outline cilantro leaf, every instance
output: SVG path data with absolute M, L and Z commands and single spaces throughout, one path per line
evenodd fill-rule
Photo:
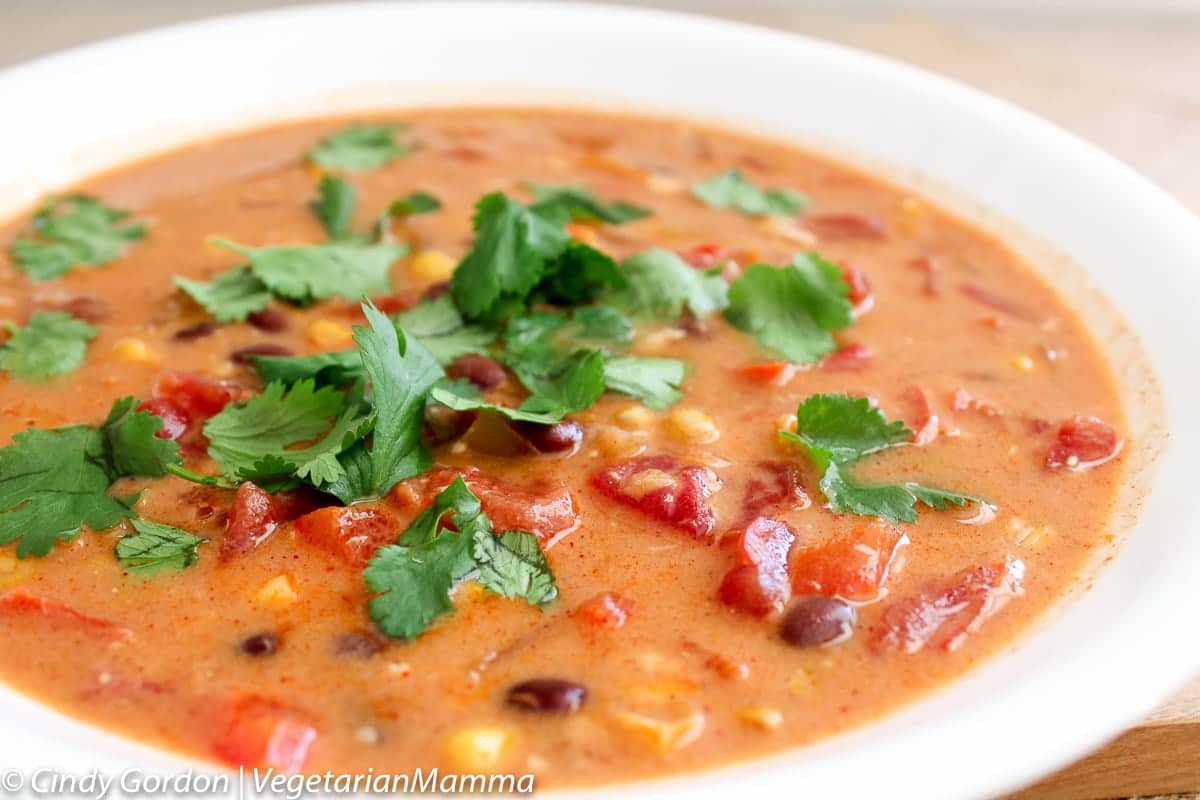
M 9 326 L 10 337 L 0 348 L 0 369 L 8 370 L 16 377 L 23 380 L 39 380 L 71 372 L 80 366 L 85 359 L 88 344 L 98 333 L 96 328 L 64 312 L 52 311 L 34 312 L 25 327 Z
M 792 264 L 778 268 L 765 264 L 755 264 L 746 269 L 729 287 L 729 306 L 725 311 L 726 319 L 737 328 L 753 334 L 764 347 L 795 363 L 813 363 L 837 349 L 831 332 L 849 326 L 852 321 L 849 288 L 839 267 L 813 253 L 796 255 Z
M 289 386 L 306 379 L 312 380 L 317 386 L 344 386 L 366 376 L 358 349 L 351 349 L 326 352 L 304 356 L 281 356 L 251 355 L 250 360 L 264 383 L 278 382 Z
M 561 421 L 568 411 L 561 404 L 535 395 L 528 398 L 517 408 L 496 405 L 482 400 L 473 385 L 465 386 L 456 382 L 444 382 L 435 386 L 430 393 L 430 400 L 458 411 L 488 411 L 499 414 L 510 420 L 548 425 Z
M 682 361 L 673 359 L 626 356 L 606 357 L 604 364 L 604 378 L 607 390 L 633 396 L 652 409 L 663 410 L 673 405 L 683 397 L 679 390 L 688 372 L 686 364 Z
M 650 210 L 635 205 L 619 201 L 609 203 L 601 202 L 587 186 L 560 184 L 546 184 L 526 182 L 526 186 L 538 200 L 531 209 L 546 216 L 564 216 L 577 221 L 598 221 L 614 224 L 619 224 L 643 218 L 650 215 Z
M 553 573 L 535 535 L 526 531 L 512 530 L 497 536 L 490 531 L 475 535 L 473 545 L 474 557 L 479 566 L 479 582 L 487 589 L 502 596 L 522 598 L 532 605 L 545 605 L 557 598 L 558 592 Z
M 349 233 L 357 201 L 357 192 L 350 182 L 340 177 L 328 175 L 323 175 L 318 188 L 319 196 L 310 203 L 310 208 L 322 225 L 330 239 L 341 239 Z
M 693 184 L 692 194 L 712 208 L 732 208 L 750 216 L 794 216 L 808 205 L 808 199 L 801 193 L 791 189 L 763 189 L 746 179 L 739 170 L 733 169 L 707 180 Z
M 77 266 L 96 266 L 105 264 L 123 256 L 130 241 L 145 237 L 145 225 L 129 219 L 129 212 L 108 207 L 97 199 L 86 195 L 76 194 L 49 201 L 36 213 L 32 221 L 33 237 L 19 237 L 13 241 L 10 251 L 16 268 L 37 280 L 47 280 L 59 277 Z
M 346 471 L 341 479 L 327 486 L 327 490 L 346 502 L 382 497 L 398 482 L 426 471 L 432 465 L 432 458 L 420 439 L 425 404 L 431 388 L 443 377 L 443 371 L 431 353 L 415 338 L 406 336 L 381 312 L 369 303 L 362 306 L 369 327 L 355 327 L 355 338 L 371 388 L 371 398 L 375 408 L 375 427 L 369 455 L 370 471 L 364 472 L 365 460 L 352 449 L 343 458 L 343 469 L 348 458 L 357 461 L 354 472 Z
M 433 212 L 442 209 L 442 203 L 435 195 L 422 191 L 416 191 L 405 197 L 398 198 L 392 202 L 388 209 L 388 214 L 397 217 L 413 216 Z
M 367 244 L 355 241 L 348 241 L 311 245 L 289 245 L 254 248 L 215 238 L 214 245 L 242 254 L 249 259 L 249 269 L 258 280 L 276 295 L 297 304 L 305 304 L 335 296 L 357 299 L 368 294 L 387 291 L 391 288 L 388 276 L 391 265 L 408 251 L 404 244 Z
M 199 558 L 197 547 L 208 540 L 172 526 L 135 518 L 130 521 L 137 533 L 122 537 L 115 546 L 116 558 L 128 572 L 141 575 L 151 574 L 166 569 L 181 570 L 195 563 Z
M 558 356 L 548 359 L 540 357 L 510 357 L 505 360 L 521 382 L 533 395 L 523 406 L 535 399 L 542 408 L 561 408 L 563 414 L 573 413 L 591 407 L 605 389 L 604 356 L 598 350 L 580 349 L 563 356 Z
M 626 288 L 627 282 L 615 261 L 608 255 L 590 246 L 571 239 L 556 260 L 547 265 L 545 275 L 532 292 L 540 295 L 549 303 L 561 306 L 575 306 L 592 302 L 607 291 Z
M 410 153 L 412 146 L 396 141 L 395 132 L 406 127 L 399 125 L 378 125 L 356 124 L 328 136 L 311 149 L 308 154 L 309 160 L 323 168 L 356 171 L 376 169 L 384 166 L 394 160 Z
M 175 285 L 201 306 L 219 323 L 243 321 L 252 314 L 267 307 L 272 297 L 271 290 L 246 267 L 238 267 L 219 274 L 209 282 L 196 281 L 178 276 L 173 278 Z
M 690 266 L 675 253 L 661 248 L 656 248 L 633 255 L 620 266 L 628 285 L 614 294 L 613 301 L 635 314 L 668 319 L 677 319 L 686 307 L 695 317 L 700 318 L 727 306 L 727 285 L 718 270 L 700 271 Z
M 12 444 L 0 449 L 0 545 L 19 540 L 17 556 L 47 555 L 56 541 L 69 541 L 78 536 L 84 524 L 94 530 L 105 530 L 134 514 L 128 506 L 107 494 L 112 483 L 122 476 L 140 474 L 153 476 L 162 474 L 162 464 L 178 461 L 176 443 L 154 437 L 163 421 L 147 413 L 133 411 L 133 398 L 118 400 L 102 427 L 72 425 L 50 430 L 30 429 L 14 435 Z
M 900 421 L 890 422 L 864 398 L 853 398 L 843 395 L 813 395 L 797 408 L 797 433 L 781 432 L 783 438 L 799 443 L 822 474 L 820 487 L 833 512 L 881 517 L 891 522 L 914 522 L 917 518 L 915 506 L 919 503 L 943 511 L 950 505 L 962 506 L 968 503 L 987 503 L 980 498 L 939 489 L 912 482 L 893 484 L 862 484 L 848 475 L 847 468 L 865 456 L 904 444 L 912 438 L 912 432 Z
M 477 204 L 473 222 L 476 235 L 471 249 L 458 265 L 451 279 L 451 290 L 459 308 L 469 320 L 485 316 L 506 298 L 523 299 L 540 282 L 547 270 L 547 265 L 562 254 L 568 243 L 568 237 L 561 224 L 547 219 L 502 193 L 496 192 L 484 196 Z
M 629 318 L 619 310 L 611 306 L 590 306 L 574 310 L 572 321 L 577 325 L 580 338 L 591 340 L 606 340 L 628 345 L 633 339 L 633 325 Z
M 445 294 L 435 299 L 425 301 L 410 309 L 397 313 L 394 318 L 406 333 L 417 338 L 434 356 L 438 362 L 445 366 L 463 354 L 483 352 L 496 338 L 493 332 L 480 326 L 466 324 L 450 296 Z

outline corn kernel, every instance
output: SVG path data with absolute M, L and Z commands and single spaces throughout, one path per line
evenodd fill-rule
M 595 227 L 591 225 L 579 223 L 570 223 L 565 226 L 566 233 L 574 240 L 593 247 L 597 245 L 599 241 L 599 236 Z
M 681 192 L 684 188 L 683 182 L 674 177 L 658 173 L 650 173 L 646 179 L 646 184 L 649 189 L 654 192 L 664 194 L 671 194 Z
M 430 281 L 443 281 L 449 279 L 457 265 L 456 261 L 444 253 L 434 250 L 427 250 L 417 253 L 408 264 L 409 271 L 419 278 Z
M 691 408 L 677 408 L 668 415 L 667 420 L 671 430 L 680 438 L 691 443 L 704 444 L 716 441 L 720 436 L 720 432 L 713 419 L 705 413 L 697 409 Z
M 642 178 L 646 174 L 644 170 L 628 162 L 599 152 L 590 151 L 580 156 L 578 163 L 582 166 L 605 171 L 615 175 L 638 178 Z
M 649 494 L 668 488 L 675 487 L 676 481 L 674 477 L 662 470 L 656 469 L 647 469 L 631 474 L 621 482 L 621 490 L 623 494 L 635 499 L 640 499 Z
M 773 730 L 779 728 L 783 721 L 783 714 L 779 709 L 765 706 L 753 706 L 740 709 L 736 714 L 737 718 L 744 723 L 752 727 L 756 727 L 763 730 Z
M 468 772 L 491 770 L 500 765 L 511 751 L 514 741 L 514 736 L 511 730 L 505 727 L 496 725 L 475 725 L 458 730 L 447 739 L 445 745 L 445 753 L 457 767 Z
M 618 424 L 623 428 L 631 431 L 648 429 L 654 421 L 656 416 L 654 412 L 641 404 L 633 404 L 623 409 L 616 414 L 615 418 Z
M 1010 360 L 1010 365 L 1015 369 L 1022 371 L 1031 371 L 1034 367 L 1034 362 L 1032 358 L 1026 355 L 1014 355 Z
M 297 595 L 291 578 L 287 575 L 278 575 L 265 583 L 259 588 L 255 596 L 255 600 L 259 605 L 270 608 L 283 608 L 292 604 L 297 600 Z
M 680 749 L 695 742 L 702 734 L 706 717 L 701 713 L 697 712 L 675 720 L 661 720 L 640 714 L 629 712 L 617 712 L 615 718 L 621 725 L 660 752 L 665 753 Z
M 638 434 L 615 427 L 616 426 L 597 426 L 594 432 L 593 439 L 597 450 L 605 456 L 612 459 L 630 458 L 638 455 L 646 449 L 646 444 Z
M 639 338 L 636 346 L 638 350 L 652 352 L 661 350 L 685 338 L 688 333 L 678 328 L 670 327 L 654 331 Z
M 322 318 L 313 321 L 308 324 L 305 331 L 308 341 L 317 347 L 327 350 L 344 349 L 350 347 L 353 343 L 353 332 L 350 325 Z
M 473 580 L 464 582 L 459 590 L 462 598 L 469 601 L 478 601 L 484 599 L 488 593 L 478 581 Z
M 12 553 L 2 553 L 0 557 L 0 589 L 6 589 L 23 583 L 31 577 L 33 570 L 32 563 L 28 560 L 19 559 Z
M 776 430 L 781 431 L 786 431 L 792 433 L 796 433 L 798 424 L 797 416 L 794 414 L 785 414 L 776 419 L 775 426 Z
M 787 690 L 794 696 L 801 697 L 810 695 L 814 689 L 814 682 L 812 676 L 808 670 L 801 668 L 795 671 L 789 678 L 786 685 Z
M 154 363 L 158 362 L 158 357 L 142 339 L 127 337 L 117 341 L 112 348 L 112 352 L 115 357 L 124 361 L 143 363 Z
M 818 243 L 818 238 L 815 234 L 788 218 L 772 216 L 762 218 L 760 225 L 766 232 L 789 242 L 806 247 L 815 247 Z
M 921 217 L 925 215 L 926 209 L 924 205 L 919 199 L 912 197 L 905 197 L 900 204 L 900 210 L 907 215 L 915 217 Z
M 1025 548 L 1035 547 L 1053 534 L 1053 529 L 1048 526 L 1035 526 L 1018 517 L 1014 517 L 1009 520 L 1007 528 L 1017 546 Z

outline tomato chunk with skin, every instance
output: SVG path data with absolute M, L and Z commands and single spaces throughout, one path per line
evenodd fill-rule
M 218 413 L 229 403 L 248 398 L 252 392 L 243 387 L 185 373 L 169 372 L 161 376 L 152 392 L 152 398 L 139 405 L 139 410 L 147 411 L 163 419 L 164 423 L 157 435 L 161 437 L 196 444 L 201 438 L 200 429 L 205 421 Z
M 852 265 L 840 265 L 843 278 L 849 288 L 848 300 L 857 310 L 864 311 L 873 304 L 873 297 L 870 286 L 865 274 L 861 269 Z
M 875 214 L 848 212 L 833 212 L 820 214 L 808 215 L 804 218 L 805 225 L 822 238 L 836 240 L 884 240 L 887 236 L 887 230 L 881 218 Z
M 680 252 L 681 258 L 690 265 L 699 269 L 708 269 L 721 263 L 729 258 L 729 253 L 723 245 L 709 242 L 696 245 Z
M 605 591 L 598 594 L 581 604 L 572 612 L 572 616 L 601 628 L 614 629 L 622 627 L 629 619 L 632 608 L 632 602 L 612 592 Z
M 939 416 L 935 411 L 928 394 L 918 386 L 909 386 L 902 394 L 903 401 L 907 404 L 909 411 L 904 416 L 907 425 L 913 432 L 912 443 L 917 446 L 923 446 L 931 443 L 937 438 L 940 428 Z
M 107 620 L 87 615 L 63 603 L 31 592 L 22 588 L 11 590 L 0 596 L 0 612 L 35 614 L 49 620 L 62 621 L 97 637 L 116 641 L 132 639 L 134 631 Z
M 860 371 L 867 367 L 875 355 L 869 347 L 859 344 L 850 344 L 841 348 L 825 358 L 820 365 L 822 370 L 833 371 Z
M 786 361 L 774 361 L 754 364 L 738 368 L 736 372 L 739 377 L 756 384 L 771 386 L 783 386 L 790 382 L 799 370 L 798 364 Z
M 266 540 L 285 517 L 285 510 L 282 502 L 251 482 L 242 482 L 236 491 L 228 514 L 220 548 L 220 559 L 225 560 L 251 552 Z
M 1011 600 L 1023 594 L 1024 563 L 1011 557 L 1000 563 L 967 569 L 960 572 L 943 585 L 894 602 L 884 610 L 881 625 L 874 631 L 872 645 L 876 651 L 897 650 L 912 654 L 928 647 L 935 647 L 945 651 L 953 651 L 964 643 L 968 635 L 976 631 Z
M 762 616 L 781 610 L 791 596 L 788 572 L 788 558 L 795 536 L 786 524 L 767 517 L 758 517 L 741 529 L 730 532 L 722 540 L 722 547 L 734 552 L 735 566 L 724 578 L 718 590 L 718 598 L 727 605 L 755 616 Z
M 1064 470 L 1081 471 L 1101 465 L 1113 459 L 1123 447 L 1123 442 L 1112 427 L 1098 418 L 1090 416 L 1075 416 L 1061 423 L 1056 435 L 1056 439 L 1047 452 L 1044 463 L 1049 470 Z
M 715 524 L 715 515 L 708 500 L 721 486 L 719 479 L 709 470 L 699 466 L 682 464 L 670 455 L 636 457 L 621 465 L 599 470 L 591 475 L 590 483 L 601 494 L 619 503 L 635 509 L 647 516 L 698 538 L 709 536 Z
M 548 548 L 575 529 L 579 523 L 579 515 L 573 496 L 562 482 L 547 482 L 526 486 L 519 486 L 485 475 L 476 467 L 461 468 L 439 467 L 421 476 L 397 485 L 391 492 L 390 499 L 401 508 L 423 509 L 433 501 L 434 497 L 461 474 L 469 489 L 479 498 L 483 510 L 497 531 L 522 530 L 535 534 L 543 548 Z
M 851 532 L 837 535 L 820 544 L 800 549 L 793 559 L 791 566 L 793 591 L 797 594 L 832 596 L 863 602 L 877 600 L 887 580 L 900 550 L 909 543 L 908 536 L 897 526 L 878 520 L 857 527 Z
M 324 507 L 300 517 L 295 522 L 295 528 L 300 538 L 343 558 L 347 563 L 357 566 L 365 565 L 379 548 L 395 542 L 401 530 L 398 522 L 389 515 L 376 510 L 347 507 Z
M 752 465 L 747 471 L 750 476 L 747 480 L 743 491 L 742 510 L 745 519 L 773 514 L 781 511 L 807 508 L 811 504 L 811 500 L 801 486 L 799 473 L 793 465 L 772 461 L 763 461 Z
M 246 695 L 235 700 L 230 706 L 224 728 L 213 744 L 215 754 L 229 765 L 238 766 L 272 768 L 285 773 L 299 772 L 305 765 L 310 747 L 318 736 L 318 732 L 301 714 L 273 700 L 256 695 Z

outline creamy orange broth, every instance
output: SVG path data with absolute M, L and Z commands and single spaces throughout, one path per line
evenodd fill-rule
M 670 425 L 671 412 L 618 416 L 638 403 L 611 393 L 579 415 L 586 439 L 572 455 L 486 456 L 455 442 L 434 449 L 439 464 L 469 466 L 523 488 L 537 477 L 564 481 L 578 509 L 578 526 L 547 552 L 562 595 L 543 611 L 461 585 L 455 593 L 457 610 L 413 642 L 389 640 L 377 654 L 351 656 L 334 649 L 339 634 L 372 631 L 361 569 L 281 528 L 252 553 L 222 562 L 216 557 L 232 492 L 200 489 L 176 477 L 123 482 L 144 491 L 137 512 L 209 538 L 195 566 L 143 579 L 125 574 L 112 554 L 117 531 L 87 532 L 43 558 L 14 559 L 11 546 L 0 551 L 0 586 L 19 587 L 133 631 L 131 639 L 114 643 L 64 619 L 0 612 L 0 674 L 7 683 L 72 715 L 133 738 L 212 761 L 229 697 L 257 694 L 291 708 L 318 732 L 303 769 L 314 772 L 473 767 L 451 743 L 456 732 L 486 724 L 505 732 L 507 744 L 486 769 L 536 773 L 540 787 L 599 783 L 697 769 L 794 747 L 870 721 L 961 675 L 1012 640 L 1070 587 L 1085 560 L 1105 541 L 1121 459 L 1084 471 L 1048 470 L 1043 462 L 1060 423 L 1076 415 L 1097 416 L 1121 433 L 1125 424 L 1109 367 L 1070 307 L 996 239 L 870 176 L 781 144 L 674 121 L 555 110 L 405 111 L 417 151 L 380 169 L 348 175 L 360 193 L 356 229 L 365 228 L 396 197 L 423 188 L 443 200 L 443 210 L 393 224 L 397 239 L 458 259 L 470 245 L 472 205 L 493 189 L 528 200 L 521 181 L 588 184 L 599 197 L 646 205 L 654 215 L 622 226 L 594 226 L 595 245 L 619 258 L 654 245 L 684 251 L 706 242 L 724 245 L 737 261 L 782 264 L 804 249 L 861 269 L 870 282 L 874 305 L 837 338 L 874 351 L 861 371 L 804 368 L 783 387 L 748 382 L 735 368 L 768 360 L 752 338 L 713 316 L 704 332 L 653 337 L 663 326 L 643 325 L 633 352 L 684 359 L 692 367 L 681 406 L 707 412 L 720 432 L 714 443 L 691 443 Z M 287 315 L 288 330 L 271 333 L 237 322 L 187 342 L 171 336 L 206 316 L 172 287 L 173 274 L 204 279 L 240 261 L 205 244 L 216 235 L 253 245 L 323 241 L 324 234 L 307 207 L 321 174 L 301 154 L 347 121 L 323 119 L 205 142 L 100 176 L 80 188 L 147 221 L 150 232 L 118 261 L 39 284 L 0 258 L 0 315 L 23 323 L 31 311 L 88 296 L 108 307 L 82 368 L 41 385 L 0 376 L 0 443 L 27 428 L 98 422 L 120 395 L 146 398 L 165 369 L 259 386 L 253 371 L 228 358 L 238 347 L 271 342 L 300 355 L 325 349 L 307 334 L 310 321 L 360 322 L 353 303 L 334 300 L 303 309 L 273 304 Z M 747 467 L 763 460 L 795 465 L 813 504 L 781 515 L 798 537 L 792 554 L 862 528 L 866 520 L 826 510 L 809 463 L 775 435 L 802 399 L 823 391 L 874 397 L 889 418 L 914 419 L 908 387 L 922 389 L 942 423 L 936 440 L 864 460 L 861 478 L 922 481 L 987 498 L 999 510 L 990 524 L 962 525 L 975 509 L 921 510 L 879 602 L 860 605 L 854 635 L 833 647 L 796 648 L 779 637 L 779 615 L 751 616 L 718 602 L 717 589 L 733 561 L 728 549 L 695 539 L 596 492 L 588 476 L 639 449 L 709 466 L 725 483 L 713 498 L 717 537 L 740 521 Z M 1024 561 L 1023 594 L 980 623 L 956 649 L 883 650 L 871 645 L 888 603 L 947 585 L 957 573 L 1008 558 Z M 687 187 L 735 165 L 763 186 L 797 187 L 813 200 L 808 211 L 785 225 L 698 203 Z M 517 681 L 545 677 L 567 678 L 588 688 L 587 702 L 575 713 L 541 714 L 506 706 L 505 691 Z M 571 611 L 602 591 L 623 597 L 630 615 L 620 628 L 598 627 Z M 876 215 L 886 231 L 880 239 L 822 234 L 821 214 Z M 654 741 L 636 730 L 631 713 L 662 722 L 690 719 L 694 731 L 681 742 Z M 417 297 L 430 282 L 413 274 L 411 254 L 391 269 L 395 291 Z M 277 653 L 253 658 L 238 650 L 245 637 L 269 631 L 280 637 Z M 1020 304 L 1029 320 L 986 305 L 961 291 L 968 284 Z M 276 576 L 288 576 L 295 600 L 264 605 L 259 589 Z M 148 346 L 148 361 L 127 361 L 117 344 L 132 337 Z M 988 405 L 955 409 L 958 388 Z M 24 215 L 0 231 L 4 245 L 28 222 Z M 492 396 L 520 398 L 506 385 Z

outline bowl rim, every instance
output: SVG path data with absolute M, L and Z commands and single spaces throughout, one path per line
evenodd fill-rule
M 1150 354 L 1164 381 L 1172 429 L 1153 496 L 1148 497 L 1143 519 L 1176 524 L 1182 556 L 1163 547 L 1137 551 L 1161 561 L 1149 574 L 1158 581 L 1155 593 L 1143 591 L 1123 608 L 1080 600 L 1047 630 L 1025 635 L 1011 652 L 996 654 L 972 674 L 877 722 L 813 745 L 756 760 L 641 782 L 564 791 L 568 796 L 609 795 L 616 789 L 659 796 L 722 797 L 735 791 L 797 784 L 850 796 L 986 796 L 1017 788 L 1092 748 L 1137 719 L 1186 681 L 1200 663 L 1200 641 L 1177 636 L 1164 642 L 1174 616 L 1200 605 L 1187 584 L 1200 559 L 1200 512 L 1186 505 L 1187 485 L 1179 471 L 1189 445 L 1200 444 L 1200 428 L 1184 413 L 1200 396 L 1197 381 L 1174 362 L 1187 348 L 1167 349 L 1159 328 L 1187 320 L 1186 298 L 1200 296 L 1200 279 L 1185 258 L 1200 249 L 1200 222 L 1172 198 L 1126 166 L 1076 136 L 1006 102 L 940 76 L 872 54 L 778 30 L 677 12 L 575 3 L 425 1 L 402 4 L 382 2 L 316 5 L 236 14 L 135 33 L 26 62 L 0 71 L 0 107 L 12 108 L 7 99 L 29 100 L 44 82 L 60 85 L 64 73 L 90 69 L 102 74 L 136 54 L 176 44 L 184 50 L 198 42 L 269 25 L 309 31 L 356 20 L 406 20 L 426 24 L 464 24 L 471 30 L 519 20 L 547 31 L 583 26 L 601 38 L 624 31 L 670 31 L 673 41 L 736 48 L 751 61 L 825 62 L 847 71 L 849 85 L 863 87 L 873 82 L 925 104 L 942 103 L 963 117 L 963 129 L 990 143 L 985 127 L 1015 150 L 1016 158 L 1045 168 L 1049 177 L 1068 175 L 1079 191 L 1091 193 L 1086 210 L 1089 220 L 1129 219 L 1130 234 L 1108 226 L 1098 229 L 1098 237 L 1127 249 L 1135 238 L 1165 266 L 1149 265 L 1148 276 L 1168 282 L 1162 320 L 1151 324 L 1143 311 L 1127 316 L 1143 320 L 1134 328 L 1151 342 Z M 72 745 L 91 740 L 89 749 L 71 753 L 75 758 L 105 747 L 125 763 L 192 763 L 154 758 L 148 747 L 72 721 L 4 687 L 0 692 L 5 704 L 40 721 L 37 733 L 52 741 L 55 730 L 71 730 Z M 966 747 L 963 742 L 1009 743 L 1018 729 L 1015 715 L 1037 713 L 1036 725 L 1023 725 L 1020 751 Z M 1052 633 L 1066 627 L 1068 617 L 1081 632 L 1076 649 L 1055 648 Z M 1122 553 L 1096 584 L 1106 586 L 1133 557 Z M 1116 306 L 1132 310 L 1135 298 L 1121 296 Z M 0 185 L 10 166 L 0 160 Z

